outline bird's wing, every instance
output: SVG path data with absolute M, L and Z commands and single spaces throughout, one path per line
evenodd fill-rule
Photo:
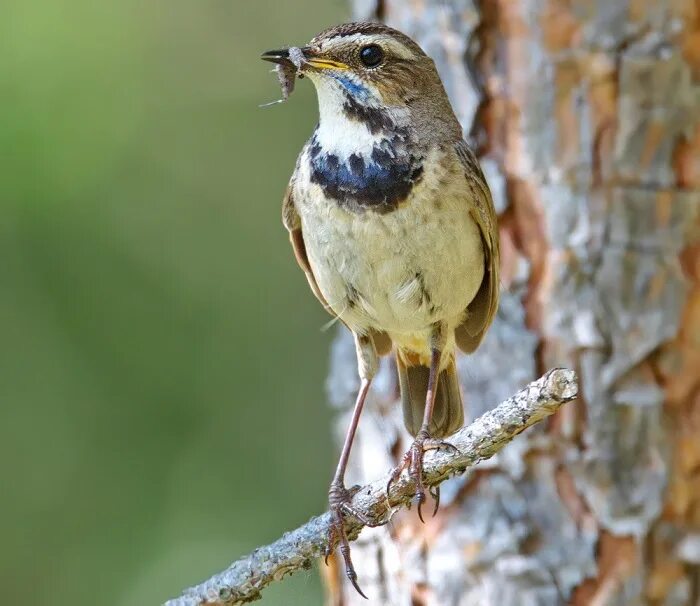
M 304 272 L 312 292 L 330 314 L 338 317 L 328 304 L 319 287 L 309 261 L 304 240 L 301 221 L 294 202 L 294 177 L 292 177 L 284 197 L 282 207 L 282 217 L 283 223 L 288 232 L 296 260 Z M 378 355 L 386 355 L 392 350 L 392 341 L 386 333 L 370 329 L 368 333 L 374 342 Z
M 282 211 L 282 217 L 283 223 L 289 234 L 290 240 L 297 262 L 304 272 L 310 287 L 314 294 L 324 307 L 331 315 L 335 315 L 325 299 L 318 286 L 309 261 L 303 236 L 301 225 L 301 220 L 298 214 L 294 203 L 293 192 L 293 179 L 288 187 L 283 200 Z
M 481 233 L 485 262 L 485 269 L 483 281 L 474 299 L 469 303 L 464 321 L 455 330 L 456 343 L 461 350 L 467 353 L 473 352 L 480 344 L 497 311 L 499 296 L 499 251 L 498 230 L 496 213 L 488 186 L 475 156 L 465 141 L 460 141 L 456 146 L 456 152 L 463 166 L 472 199 L 470 212 Z

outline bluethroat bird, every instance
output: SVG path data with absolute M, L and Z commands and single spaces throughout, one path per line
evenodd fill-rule
M 347 326 L 354 336 L 361 384 L 340 459 L 328 493 L 332 521 L 328 549 L 339 543 L 348 578 L 360 593 L 342 520 L 346 514 L 373 524 L 351 506 L 352 491 L 345 487 L 344 476 L 353 439 L 370 385 L 378 367 L 379 356 L 395 351 L 405 426 L 415 439 L 394 472 L 390 484 L 407 468 L 416 488 L 419 517 L 425 497 L 421 465 L 425 450 L 453 446 L 441 440 L 463 426 L 464 412 L 455 363 L 456 347 L 469 354 L 477 348 L 494 317 L 499 297 L 499 252 L 497 222 L 490 191 L 474 154 L 466 142 L 433 62 L 411 38 L 380 23 L 349 23 L 326 29 L 305 46 L 265 52 L 261 58 L 278 64 L 286 98 L 296 75 L 308 77 L 316 87 L 320 117 L 318 125 L 301 152 L 283 201 L 283 222 L 288 231 L 296 259 L 304 271 L 310 287 L 325 309 Z

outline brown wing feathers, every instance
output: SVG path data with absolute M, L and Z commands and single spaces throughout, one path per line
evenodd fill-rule
M 499 294 L 499 249 L 497 233 L 497 219 L 491 196 L 477 161 L 466 142 L 462 141 L 456 147 L 458 156 L 465 168 L 465 176 L 470 181 L 474 194 L 473 207 L 471 214 L 481 231 L 485 260 L 484 279 L 478 292 L 467 308 L 465 319 L 455 332 L 456 343 L 461 350 L 467 353 L 473 352 L 481 342 L 497 311 Z

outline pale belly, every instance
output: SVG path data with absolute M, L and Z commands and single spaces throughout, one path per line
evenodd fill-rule
M 327 204 L 307 199 L 302 218 L 302 228 L 310 264 L 319 287 L 330 307 L 352 330 L 362 333 L 371 328 L 388 332 L 395 343 L 417 351 L 425 349 L 431 326 L 442 321 L 454 328 L 463 318 L 467 307 L 477 292 L 484 276 L 484 260 L 480 232 L 470 215 L 465 200 L 443 201 L 439 209 L 434 204 L 411 201 L 394 211 L 384 214 L 371 213 L 355 214 Z

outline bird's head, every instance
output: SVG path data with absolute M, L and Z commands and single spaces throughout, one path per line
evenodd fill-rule
M 328 29 L 315 36 L 306 47 L 269 51 L 263 54 L 263 59 L 298 69 L 298 73 L 311 79 L 317 90 L 321 120 L 336 122 L 344 117 L 351 121 L 369 121 L 367 126 L 372 130 L 381 127 L 382 122 L 396 126 L 398 122 L 412 124 L 419 128 L 423 125 L 427 136 L 437 128 L 443 139 L 447 131 L 461 139 L 461 132 L 434 64 L 417 43 L 403 33 L 379 23 L 346 23 Z

